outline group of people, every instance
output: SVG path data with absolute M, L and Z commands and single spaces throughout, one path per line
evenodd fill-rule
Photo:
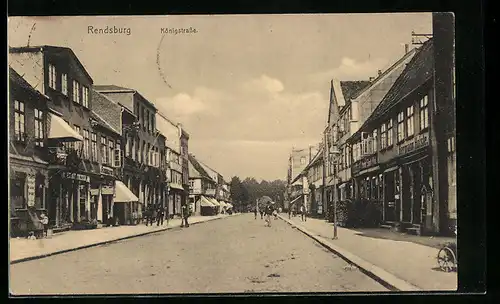
M 303 204 L 300 208 L 299 212 L 301 217 L 301 221 L 306 221 L 307 219 L 307 211 L 304 205 Z M 293 214 L 294 218 L 296 216 L 296 212 L 295 209 L 291 208 L 289 208 L 288 214 L 289 212 L 289 217 L 290 219 Z
M 163 225 L 165 216 L 167 213 L 167 224 L 168 226 L 169 217 L 167 209 L 160 204 L 155 205 L 151 204 L 144 213 L 144 215 L 146 222 L 146 226 L 151 225 L 152 227 L 155 221 L 158 226 Z M 188 219 L 191 215 L 191 211 L 187 204 L 183 204 L 181 207 L 181 218 L 182 220 L 181 227 L 189 227 Z
M 260 213 L 261 219 L 264 219 L 264 215 L 265 216 L 265 220 L 268 227 L 272 226 L 271 225 L 271 216 L 274 216 L 275 221 L 277 219 L 278 211 L 275 207 L 270 201 L 263 209 L 254 208 L 254 215 L 256 220 L 257 218 L 257 214 Z

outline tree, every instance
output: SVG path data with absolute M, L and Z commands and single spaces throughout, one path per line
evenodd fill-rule
M 235 176 L 231 179 L 230 186 L 230 192 L 231 198 L 235 206 L 236 207 L 241 210 L 241 207 L 246 204 L 249 198 L 248 197 L 248 191 L 237 176 Z

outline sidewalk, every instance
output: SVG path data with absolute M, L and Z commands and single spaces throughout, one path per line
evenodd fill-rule
M 439 249 L 429 246 L 422 245 L 410 240 L 399 240 L 380 238 L 366 237 L 367 229 L 363 229 L 364 233 L 355 230 L 338 227 L 338 239 L 333 241 L 333 224 L 327 222 L 321 219 L 308 218 L 306 222 L 302 222 L 299 217 L 293 217 L 289 220 L 287 215 L 282 215 L 283 219 L 297 225 L 297 228 L 305 228 L 308 232 L 324 239 L 341 250 L 348 252 L 356 258 L 383 270 L 396 278 L 406 282 L 422 290 L 429 291 L 456 291 L 458 285 L 456 272 L 447 273 L 439 270 L 436 257 Z
M 166 220 L 163 226 L 156 226 L 156 222 L 153 226 L 148 226 L 141 224 L 134 226 L 125 226 L 109 227 L 87 230 L 68 231 L 55 234 L 50 238 L 46 238 L 34 240 L 30 240 L 23 238 L 9 238 L 10 263 L 15 263 L 60 253 L 76 250 L 107 243 L 133 237 L 157 232 L 180 227 L 181 223 L 181 219 L 171 219 L 167 227 Z M 241 213 L 231 215 L 203 216 L 192 216 L 189 220 L 189 224 L 195 224 L 237 215 Z

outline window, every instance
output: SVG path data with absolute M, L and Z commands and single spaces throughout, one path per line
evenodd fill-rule
M 145 122 L 146 116 L 146 110 L 144 107 L 142 110 L 141 120 L 143 127 L 144 130 L 146 130 L 146 120 Z
M 74 148 L 76 149 L 80 149 L 82 146 L 81 142 L 75 142 L 74 144 Z M 74 126 L 74 130 L 79 134 L 81 134 L 81 130 L 79 126 L 75 125 Z
M 113 165 L 114 157 L 114 151 L 115 149 L 114 142 L 111 138 L 110 140 L 109 138 L 108 143 L 109 152 L 108 157 L 108 163 L 111 167 Z
M 61 92 L 65 95 L 67 96 L 68 94 L 68 79 L 67 74 L 63 73 L 61 76 Z
M 387 147 L 391 147 L 393 144 L 393 122 L 391 118 L 387 124 Z
M 82 104 L 83 106 L 88 108 L 89 106 L 89 89 L 87 87 L 83 86 L 82 87 Z
M 387 136 L 386 125 L 384 122 L 381 127 L 381 134 L 380 147 L 381 149 L 385 149 L 387 145 Z
M 420 129 L 421 131 L 427 129 L 429 125 L 429 121 L 428 104 L 428 97 L 426 94 L 420 101 L 420 112 L 419 119 Z
M 404 140 L 405 136 L 404 127 L 404 112 L 400 112 L 398 115 L 397 120 L 398 124 L 397 125 L 397 139 L 398 143 Z
M 114 167 L 118 168 L 121 167 L 121 152 L 120 141 L 117 141 L 116 144 L 116 149 L 114 151 Z
M 376 128 L 374 131 L 373 129 L 372 136 L 372 151 L 370 152 L 375 153 L 377 150 L 378 152 L 378 146 L 377 142 L 378 138 L 378 131 Z
M 86 159 L 89 159 L 89 155 L 90 155 L 89 151 L 90 145 L 89 135 L 89 131 L 84 129 L 83 132 L 84 143 L 83 154 Z
M 306 162 L 306 158 L 305 157 L 301 157 L 300 160 L 300 164 L 304 165 Z
M 10 180 L 10 194 L 11 210 L 21 209 L 26 208 L 26 192 L 25 188 L 26 182 L 26 174 L 19 172 L 15 172 L 15 174 L 11 175 Z
M 80 103 L 80 84 L 75 80 L 73 80 L 73 101 L 77 103 Z
M 147 150 L 145 150 L 145 163 L 148 165 L 152 164 L 151 163 L 151 158 L 150 156 L 151 150 L 149 142 L 147 145 Z
M 194 189 L 194 182 L 195 181 L 191 180 L 190 179 L 189 184 L 190 189 Z
M 25 107 L 24 102 L 19 101 L 15 99 L 14 116 L 14 132 L 15 140 L 20 141 L 24 141 L 25 139 Z
M 56 73 L 56 69 L 54 65 L 50 64 L 49 65 L 49 87 L 55 90 L 56 90 L 56 77 L 57 77 Z
M 92 161 L 96 161 L 98 160 L 97 155 L 97 134 L 94 132 L 92 132 L 91 135 L 91 148 L 92 152 L 91 155 Z
M 41 147 L 43 147 L 44 133 L 44 127 L 43 112 L 40 110 L 35 108 L 34 110 L 35 114 L 35 145 Z
M 146 143 L 147 142 L 143 141 L 142 146 L 142 151 L 141 158 L 143 163 L 147 164 L 146 146 Z
M 106 137 L 102 136 L 101 137 L 101 160 L 102 164 L 107 164 L 108 156 L 107 157 L 108 152 L 107 145 L 107 141 Z
M 406 116 L 407 114 L 407 126 L 406 124 L 407 137 L 410 137 L 414 135 L 414 106 L 412 105 L 407 108 Z

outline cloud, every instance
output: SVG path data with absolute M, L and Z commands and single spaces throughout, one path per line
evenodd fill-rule
M 383 70 L 386 68 L 388 61 L 382 58 L 377 58 L 372 60 L 362 61 L 360 62 L 348 57 L 343 57 L 340 62 L 339 66 L 333 69 L 327 71 L 314 74 L 309 79 L 315 82 L 320 81 L 324 82 L 334 78 L 341 80 L 367 80 L 371 77 L 375 77 L 377 74 L 377 70 Z
M 283 83 L 279 80 L 268 76 L 264 74 L 259 77 L 260 78 L 253 79 L 247 82 L 243 83 L 242 87 L 245 91 L 259 93 L 279 93 L 283 91 L 284 87 Z

